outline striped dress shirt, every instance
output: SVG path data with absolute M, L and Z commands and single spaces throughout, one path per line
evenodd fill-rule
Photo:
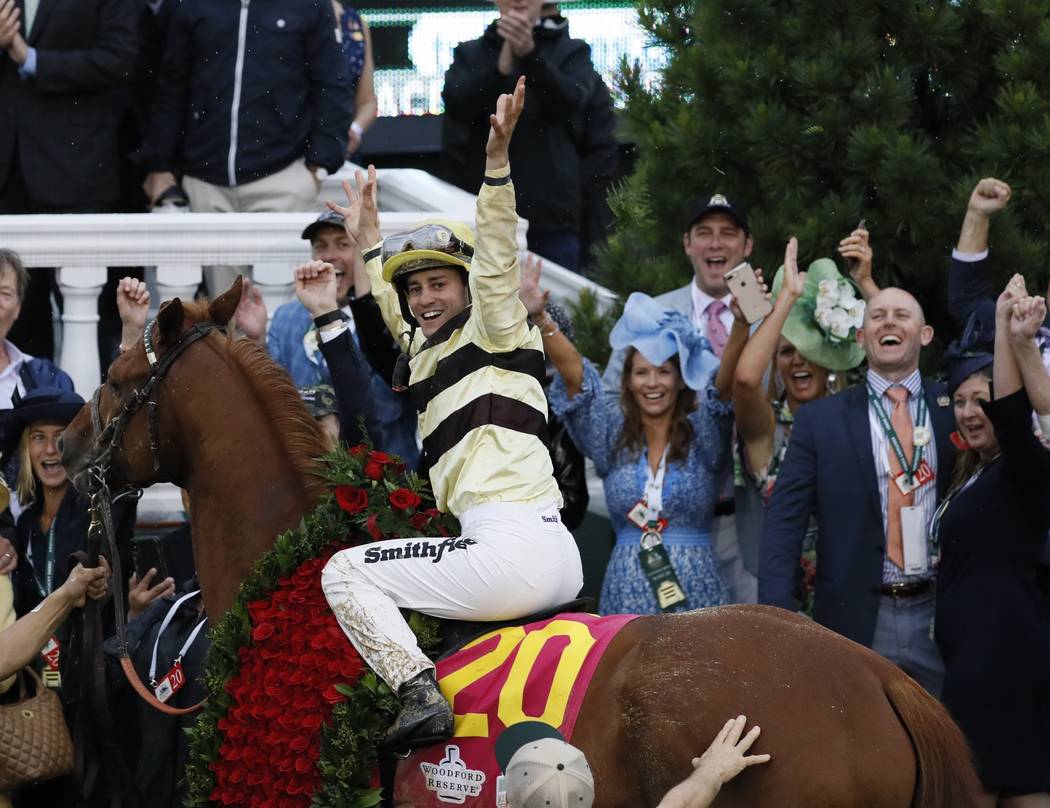
M 878 484 L 884 536 L 888 529 L 888 509 L 890 477 L 889 453 L 891 448 L 873 405 L 869 402 L 868 411 L 871 438 Z M 914 491 L 914 505 L 923 510 L 923 521 L 927 528 L 927 544 L 929 548 L 930 538 L 929 528 L 938 503 L 936 478 Z M 913 425 L 917 427 L 918 405 L 924 393 L 921 375 L 917 370 L 895 386 L 904 386 L 909 392 L 908 406 Z M 919 575 L 906 575 L 885 555 L 883 563 L 883 582 L 888 584 L 918 581 L 933 577 L 933 569 Z M 892 410 L 892 401 L 885 396 L 886 390 L 895 385 L 869 369 L 867 373 L 867 385 L 882 402 L 888 416 Z M 923 456 L 936 476 L 937 470 L 936 440 L 933 435 L 932 422 L 927 408 L 925 426 L 931 429 L 931 441 L 923 448 Z

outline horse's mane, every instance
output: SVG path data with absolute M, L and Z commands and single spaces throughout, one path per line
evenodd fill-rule
M 329 450 L 322 428 L 310 415 L 297 389 L 284 369 L 269 357 L 266 351 L 249 339 L 238 339 L 231 333 L 223 342 L 227 352 L 246 376 L 263 409 L 269 416 L 294 468 L 302 478 L 306 493 L 314 500 L 325 494 L 325 483 L 318 473 L 320 469 L 318 458 Z M 183 303 L 186 317 L 195 321 L 209 320 L 210 315 L 206 304 Z

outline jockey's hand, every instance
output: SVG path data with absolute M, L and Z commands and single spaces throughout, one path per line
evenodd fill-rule
M 268 315 L 262 295 L 258 287 L 250 281 L 245 278 L 241 297 L 232 319 L 232 327 L 239 328 L 248 339 L 260 345 L 264 345 Z
M 486 171 L 504 167 L 508 163 L 509 144 L 525 104 L 525 77 L 520 75 L 512 94 L 503 94 L 499 96 L 495 113 L 490 115 L 490 130 L 486 148 Z
M 326 201 L 327 207 L 342 216 L 347 233 L 357 246 L 363 250 L 370 248 L 381 240 L 379 224 L 377 197 L 377 179 L 374 165 L 368 165 L 367 177 L 362 171 L 356 171 L 355 178 L 357 188 L 356 192 L 347 179 L 343 181 L 342 186 L 347 198 L 347 205 L 341 206 L 330 200 Z
M 173 594 L 175 590 L 174 580 L 170 577 L 163 579 L 155 585 L 150 586 L 158 572 L 155 568 L 150 568 L 140 582 L 137 577 L 137 573 L 132 575 L 129 581 L 128 604 L 128 620 L 133 619 L 146 610 L 151 603 L 157 599 Z
M 117 306 L 122 325 L 121 351 L 126 350 L 136 343 L 143 333 L 147 319 L 150 303 L 150 295 L 145 282 L 131 277 L 124 277 L 118 282 L 116 296 Z
M 337 294 L 338 283 L 336 273 L 332 264 L 317 259 L 297 267 L 294 273 L 294 288 L 297 299 L 308 311 L 313 318 L 333 311 L 339 308 Z

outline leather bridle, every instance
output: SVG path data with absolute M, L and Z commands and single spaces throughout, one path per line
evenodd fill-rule
M 108 552 L 114 581 L 113 592 L 117 642 L 121 666 L 134 690 L 153 707 L 169 715 L 183 715 L 198 711 L 205 701 L 189 707 L 177 708 L 163 703 L 144 685 L 136 672 L 129 656 L 126 627 L 124 598 L 121 584 L 123 577 L 112 519 L 111 506 L 112 501 L 107 480 L 114 455 L 120 450 L 130 421 L 142 407 L 146 407 L 150 447 L 154 472 L 159 471 L 160 463 L 157 418 L 158 403 L 156 393 L 160 384 L 176 360 L 194 343 L 223 328 L 210 321 L 195 324 L 180 336 L 166 353 L 158 359 L 151 334 L 155 320 L 145 325 L 143 343 L 150 371 L 143 383 L 124 404 L 119 413 L 103 426 L 99 407 L 102 387 L 97 388 L 91 400 L 90 409 L 95 453 L 86 471 L 90 519 L 88 531 L 88 555 L 93 559 L 104 549 Z

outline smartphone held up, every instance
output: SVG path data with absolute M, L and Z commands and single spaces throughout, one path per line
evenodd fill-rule
M 753 324 L 766 316 L 772 311 L 773 307 L 767 296 L 763 287 L 750 263 L 743 262 L 726 273 L 725 278 L 726 283 L 745 318 L 749 324 Z

